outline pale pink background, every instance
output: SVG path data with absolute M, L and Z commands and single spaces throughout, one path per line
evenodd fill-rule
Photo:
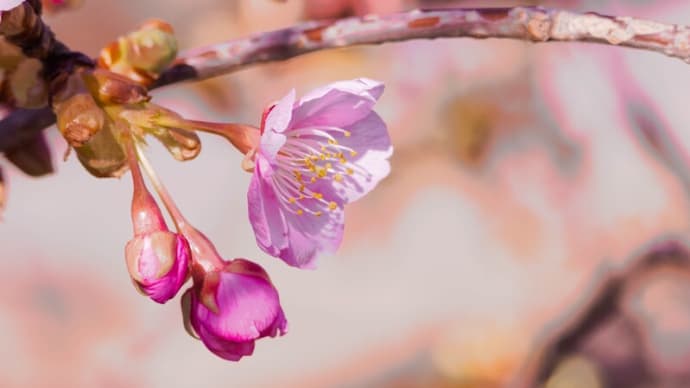
M 335 80 L 364 76 L 382 81 L 388 86 L 377 109 L 388 125 L 396 148 L 391 175 L 370 196 L 348 208 L 345 242 L 338 255 L 323 257 L 317 271 L 298 271 L 259 251 L 246 216 L 246 190 L 250 177 L 240 169 L 241 157 L 224 140 L 203 135 L 203 153 L 194 161 L 183 164 L 173 161 L 157 143 L 150 148 L 155 165 L 189 220 L 213 239 L 223 256 L 251 258 L 266 267 L 279 291 L 291 328 L 285 337 L 259 341 L 254 356 L 233 364 L 215 357 L 183 330 L 177 298 L 162 307 L 142 297 L 132 288 L 123 260 L 124 243 L 132 236 L 129 218 L 130 180 L 94 180 L 74 159 L 60 161 L 66 144 L 50 129 L 57 174 L 35 180 L 9 168 L 9 201 L 0 230 L 0 387 L 189 387 L 384 386 L 387 377 L 402 368 L 437 374 L 450 383 L 468 379 L 507 382 L 538 347 L 546 333 L 584 304 L 608 271 L 621 269 L 650 243 L 670 235 L 684 239 L 690 226 L 687 191 L 675 174 L 635 136 L 624 114 L 619 82 L 633 83 L 653 100 L 684 150 L 690 147 L 690 68 L 683 62 L 652 53 L 582 44 L 535 45 L 514 41 L 453 39 L 414 42 L 322 52 L 279 64 L 261 66 L 202 83 L 170 86 L 154 93 L 156 102 L 195 119 L 257 123 L 265 105 L 295 87 L 299 93 Z M 305 1 L 107 1 L 86 0 L 81 9 L 47 18 L 61 40 L 94 56 L 104 44 L 150 17 L 161 17 L 174 25 L 182 49 L 290 25 L 304 17 Z M 670 1 L 552 1 L 550 5 L 623 14 L 679 23 L 690 21 L 690 3 Z M 414 8 L 412 2 L 376 1 L 370 10 L 385 11 Z M 471 135 L 488 138 L 475 149 L 462 140 Z M 312 7 L 312 17 L 335 11 Z M 455 3 L 490 5 L 500 2 L 470 1 Z M 690 322 L 686 322 L 681 334 L 690 337 Z

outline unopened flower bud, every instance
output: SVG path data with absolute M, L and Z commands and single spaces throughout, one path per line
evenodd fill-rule
M 135 104 L 149 101 L 151 98 L 148 94 L 146 88 L 124 76 L 104 69 L 94 69 L 93 71 L 85 72 L 83 76 L 85 83 L 94 96 L 103 104 Z
M 127 169 L 126 157 L 121 147 L 116 138 L 114 133 L 115 125 L 107 121 L 103 128 L 91 137 L 83 146 L 74 148 L 80 162 L 87 170 L 91 174 L 96 177 L 102 178 L 117 177 L 121 176 Z
M 81 74 L 77 73 L 64 79 L 53 80 L 53 89 L 57 91 L 53 95 L 53 109 L 57 117 L 57 126 L 65 139 L 74 148 L 81 163 L 91 174 L 97 177 L 119 177 L 127 168 L 127 162 L 125 154 L 116 138 L 116 134 L 123 132 L 122 128 L 117 126 L 122 124 L 107 119 L 104 112 L 87 89 Z
M 201 150 L 201 143 L 197 134 L 192 131 L 180 128 L 179 127 L 188 124 L 186 120 L 176 113 L 162 107 L 149 103 L 144 108 L 138 109 L 130 109 L 122 111 L 119 116 L 133 126 L 148 134 L 152 135 L 158 139 L 166 148 L 175 159 L 182 161 L 190 160 L 198 156 Z
M 132 174 L 134 182 L 134 191 L 132 205 L 132 216 L 133 226 L 135 237 L 126 244 L 125 254 L 128 270 L 135 284 L 140 291 L 158 303 L 163 303 L 175 296 L 187 278 L 189 261 L 191 256 L 189 244 L 183 235 L 168 231 L 162 214 L 154 199 L 145 187 L 137 166 L 132 166 Z
M 96 103 L 92 96 L 87 92 L 74 94 L 66 100 L 56 105 L 55 111 L 57 118 L 57 127 L 70 145 L 76 148 L 84 145 L 97 133 L 103 128 L 105 120 L 105 114 Z
M 138 30 L 134 31 L 112 43 L 102 50 L 98 60 L 99 66 L 118 73 L 144 85 L 150 84 L 158 77 L 159 73 L 167 67 L 177 55 L 177 44 L 172 27 L 168 24 L 159 20 L 152 20 L 143 24 Z
M 135 68 L 154 73 L 158 73 L 165 69 L 176 56 L 177 52 L 177 43 L 172 26 L 161 20 L 149 20 L 142 25 L 139 30 L 135 31 L 127 36 L 128 43 L 127 50 L 128 62 Z
M 190 254 L 188 243 L 183 236 L 166 230 L 161 230 L 136 236 L 127 243 L 125 251 L 127 265 L 130 275 L 140 291 L 158 303 L 163 303 L 175 296 L 185 281 L 187 277 Z
M 166 148 L 175 159 L 181 161 L 185 161 L 193 159 L 197 157 L 201 150 L 201 143 L 197 134 L 193 132 L 178 128 L 158 128 L 160 129 L 152 133 Z
M 186 326 L 191 327 L 207 348 L 217 355 L 227 360 L 236 361 L 253 353 L 256 340 L 265 337 L 273 337 L 284 334 L 287 330 L 287 321 L 280 304 L 278 293 L 264 269 L 259 265 L 244 259 L 235 259 L 224 263 L 224 267 L 206 272 L 202 280 L 193 287 L 186 291 L 182 298 L 183 316 L 187 318 Z

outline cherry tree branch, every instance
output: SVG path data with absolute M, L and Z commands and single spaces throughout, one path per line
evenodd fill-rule
M 589 13 L 577 13 L 561 10 L 536 7 L 506 8 L 415 10 L 404 13 L 327 21 L 308 22 L 291 27 L 197 49 L 183 53 L 173 66 L 161 76 L 158 84 L 163 85 L 186 80 L 204 79 L 239 70 L 254 64 L 284 60 L 315 51 L 342 47 L 410 40 L 460 37 L 481 38 L 504 38 L 535 42 L 578 41 L 622 46 L 658 52 L 690 62 L 690 27 L 660 23 L 628 17 L 618 17 Z
M 533 42 L 576 41 L 631 47 L 660 53 L 690 62 L 690 27 L 625 17 L 606 16 L 594 13 L 580 13 L 537 7 L 517 7 L 513 8 L 498 8 L 415 10 L 404 13 L 327 21 L 307 22 L 283 29 L 259 34 L 185 52 L 160 76 L 153 88 L 188 80 L 201 80 L 236 71 L 255 64 L 284 60 L 316 51 L 359 45 L 374 44 L 408 40 L 459 37 L 482 38 L 506 38 Z M 13 141 L 3 138 L 16 135 L 17 131 L 41 131 L 54 117 L 48 108 L 36 110 L 18 110 L 0 122 L 0 150 Z M 22 124 L 22 128 L 16 128 L 17 123 Z

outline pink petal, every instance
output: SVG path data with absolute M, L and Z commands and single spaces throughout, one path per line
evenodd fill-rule
M 273 106 L 267 116 L 262 131 L 262 135 L 260 141 L 260 153 L 269 160 L 272 161 L 280 148 L 285 144 L 287 138 L 281 133 L 287 129 L 290 123 L 295 99 L 295 91 L 293 89 Z
M 351 132 L 351 136 L 339 139 L 340 143 L 351 148 L 358 153 L 356 157 L 348 159 L 353 163 L 367 171 L 370 176 L 355 174 L 345 177 L 342 184 L 335 182 L 336 188 L 347 202 L 352 202 L 360 198 L 375 188 L 378 183 L 390 174 L 390 163 L 388 159 L 393 155 L 393 147 L 384 121 L 375 112 L 371 112 L 367 117 L 345 128 Z
M 287 226 L 281 209 L 280 204 L 272 185 L 270 174 L 264 174 L 265 169 L 270 171 L 270 165 L 264 162 L 259 159 L 254 171 L 247 194 L 249 219 L 256 237 L 257 243 L 262 250 L 273 256 L 277 256 L 281 250 L 288 244 L 287 237 Z
M 336 82 L 308 93 L 298 103 L 293 112 L 290 128 L 304 128 L 313 126 L 324 125 L 334 126 L 342 128 L 362 119 L 370 113 L 374 105 L 383 92 L 384 85 L 379 82 L 364 78 Z
M 314 269 L 316 265 L 316 258 L 321 252 L 334 253 L 340 245 L 342 240 L 344 227 L 344 214 L 341 210 L 333 211 L 322 209 L 323 215 L 319 217 L 312 215 L 304 214 L 299 216 L 291 214 L 285 216 L 288 222 L 288 237 L 289 243 L 285 249 L 281 250 L 279 257 L 289 265 L 304 269 Z
M 194 328 L 202 339 L 206 336 L 208 340 L 214 337 L 229 342 L 244 342 L 260 338 L 267 329 L 273 327 L 274 323 L 281 315 L 281 310 L 278 293 L 270 283 L 258 277 L 222 272 L 216 295 L 216 300 L 219 310 L 218 314 L 210 311 L 202 304 L 193 302 L 194 316 L 196 323 Z
M 288 127 L 292 118 L 294 102 L 295 102 L 295 90 L 293 89 L 275 104 L 267 116 L 264 131 L 283 132 Z
M 231 361 L 239 361 L 244 356 L 252 356 L 255 345 L 255 340 L 251 340 L 239 342 L 228 341 L 222 338 L 216 336 L 202 325 L 201 327 L 195 329 L 195 330 L 206 347 L 215 354 L 224 359 Z
M 181 235 L 165 230 L 138 236 L 128 242 L 125 249 L 125 255 L 128 267 L 133 280 L 145 294 L 158 303 L 164 303 L 175 296 L 186 280 L 191 253 L 187 240 Z

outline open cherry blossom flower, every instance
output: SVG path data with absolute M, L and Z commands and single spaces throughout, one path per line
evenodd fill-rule
M 269 254 L 280 258 L 290 265 L 303 268 L 313 268 L 316 255 L 321 252 L 334 252 L 341 243 L 344 223 L 343 206 L 360 198 L 374 188 L 390 171 L 389 158 L 393 151 L 385 123 L 372 109 L 383 91 L 383 84 L 372 80 L 362 78 L 337 82 L 315 90 L 296 102 L 294 89 L 265 112 L 261 128 L 261 139 L 257 150 L 248 156 L 253 157 L 253 176 L 248 190 L 249 216 L 259 247 Z

